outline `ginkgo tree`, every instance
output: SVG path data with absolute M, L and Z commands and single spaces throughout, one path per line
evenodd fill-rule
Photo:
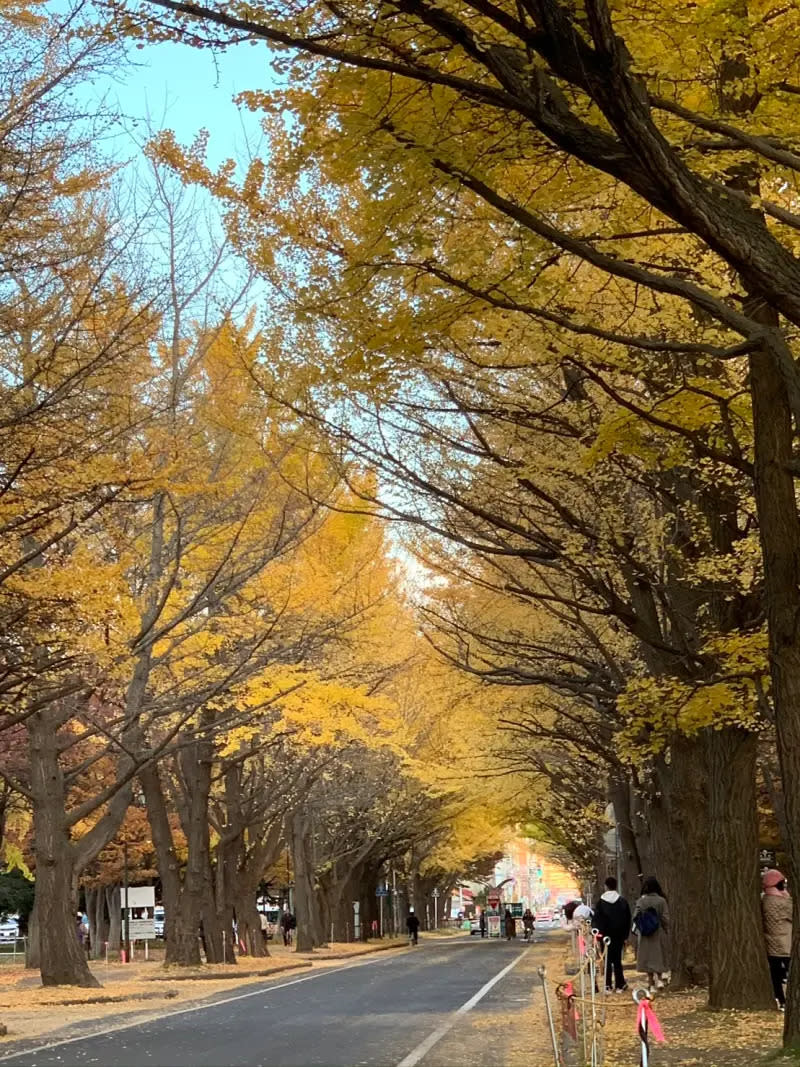
M 583 375 L 621 405 L 692 447 L 690 462 L 704 458 L 754 478 L 764 573 L 774 700 L 790 837 L 796 839 L 799 662 L 795 656 L 800 540 L 793 483 L 792 422 L 798 392 L 790 345 L 799 314 L 794 286 L 798 273 L 791 176 L 798 166 L 789 131 L 794 81 L 775 43 L 793 32 L 796 11 L 768 4 L 697 5 L 648 15 L 632 4 L 610 10 L 604 0 L 589 0 L 575 8 L 555 4 L 413 3 L 292 7 L 267 3 L 254 10 L 158 0 L 131 9 L 131 21 L 155 37 L 193 28 L 205 23 L 295 50 L 290 90 L 250 95 L 251 106 L 268 108 L 286 148 L 285 182 L 266 197 L 292 225 L 268 224 L 265 242 L 240 222 L 235 230 L 256 261 L 270 269 L 265 247 L 284 238 L 315 248 L 308 261 L 358 308 L 360 293 L 371 293 L 361 317 L 343 322 L 340 365 L 381 388 L 420 342 L 408 343 L 403 324 L 427 287 L 440 288 L 437 325 L 448 332 L 464 307 L 492 309 L 486 351 L 523 315 L 546 363 L 564 372 L 573 393 Z M 655 374 L 662 391 L 681 393 L 664 411 L 653 410 L 652 381 L 644 397 L 612 380 L 621 358 L 635 375 Z M 336 220 L 318 243 L 316 189 L 340 187 Z M 328 325 L 336 328 L 339 305 L 308 288 L 297 302 L 303 311 L 328 309 Z M 785 1027 L 788 1044 L 800 1034 L 800 1001 L 792 999 Z M 752 440 L 729 434 L 732 423 L 751 420 L 743 388 L 753 399 Z M 755 889 L 742 884 L 730 899 L 748 899 L 755 914 Z M 208 183 L 224 196 L 232 192 L 224 175 Z M 695 418 L 704 404 L 715 412 L 711 427 Z M 202 166 L 190 159 L 185 172 L 202 179 Z M 289 105 L 297 121 L 288 131 L 282 118 Z M 446 220 L 434 233 L 426 223 L 431 217 Z M 272 255 L 278 271 L 290 260 Z M 251 182 L 247 200 L 260 199 Z M 471 226 L 477 241 L 463 241 Z

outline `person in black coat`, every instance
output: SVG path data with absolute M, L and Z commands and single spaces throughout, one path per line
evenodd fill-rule
M 617 992 L 621 992 L 627 989 L 622 964 L 622 955 L 625 943 L 630 935 L 632 918 L 630 906 L 627 900 L 617 892 L 617 879 L 610 877 L 605 880 L 605 890 L 595 906 L 593 920 L 594 926 L 602 937 L 609 939 L 606 956 L 605 980 L 607 992 L 612 992 L 612 973 Z
M 413 908 L 410 908 L 406 923 L 410 939 L 415 946 L 418 942 L 419 920 Z

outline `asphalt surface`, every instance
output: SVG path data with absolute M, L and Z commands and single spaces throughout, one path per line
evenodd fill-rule
M 423 938 L 414 950 L 383 954 L 337 968 L 272 982 L 195 1007 L 107 1032 L 0 1057 L 0 1063 L 34 1067 L 63 1067 L 91 1065 L 106 1067 L 375 1067 L 433 1067 L 454 1063 L 460 1037 L 473 1024 L 527 1001 L 531 995 L 529 967 L 518 967 L 524 953 L 537 954 L 536 946 L 467 938 L 426 942 Z M 489 1051 L 480 1061 L 492 1064 Z M 482 1047 L 489 1038 L 481 1033 Z

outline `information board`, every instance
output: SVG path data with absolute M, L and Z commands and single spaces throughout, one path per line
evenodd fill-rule
M 151 940 L 155 940 L 155 924 L 153 918 L 146 919 L 131 919 L 129 922 L 129 936 L 132 941 Z

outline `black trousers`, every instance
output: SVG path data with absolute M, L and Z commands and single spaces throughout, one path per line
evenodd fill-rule
M 605 980 L 607 989 L 612 989 L 612 975 L 617 989 L 622 989 L 625 984 L 625 980 L 622 963 L 622 955 L 624 944 L 623 940 L 611 939 L 606 951 L 606 967 Z
M 783 985 L 788 976 L 789 962 L 789 957 L 768 956 L 768 960 L 775 998 L 781 1006 L 785 1006 L 785 997 Z

